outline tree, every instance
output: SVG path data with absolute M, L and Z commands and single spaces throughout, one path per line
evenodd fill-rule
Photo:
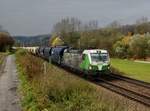
M 141 19 L 136 20 L 136 24 L 140 24 L 147 23 L 148 22 L 148 18 L 143 16 L 144 17 L 139 18 Z
M 148 47 L 146 51 L 148 57 L 150 57 L 150 37 L 148 41 L 147 40 Z
M 53 29 L 53 33 L 55 36 L 55 34 L 59 36 L 60 36 L 64 43 L 72 47 L 77 47 L 78 41 L 80 37 L 80 33 L 79 33 L 81 29 L 80 27 L 81 23 L 80 20 L 79 20 L 75 18 L 66 18 L 64 19 L 63 19 L 59 22 L 54 25 Z
M 117 21 L 113 21 L 113 22 L 107 25 L 107 27 L 115 29 L 113 28 L 119 28 L 121 26 L 119 22 Z
M 150 23 L 148 22 L 148 18 L 147 17 L 144 17 L 140 18 L 140 19 L 136 21 L 135 33 L 139 34 L 143 34 L 149 32 L 150 32 Z
M 114 44 L 113 49 L 115 52 L 115 53 L 117 56 L 118 57 L 122 58 L 126 58 L 126 54 L 127 52 L 125 44 L 121 41 L 118 41 Z
M 146 50 L 148 46 L 146 37 L 141 37 L 140 35 L 137 35 L 133 36 L 133 37 L 130 43 L 130 49 L 134 58 L 145 58 L 146 56 Z
M 64 43 L 60 37 L 56 35 L 53 35 L 50 40 L 50 46 L 52 46 L 52 47 L 64 45 Z
M 81 25 L 81 21 L 75 18 L 66 18 L 62 19 L 60 22 L 56 23 L 53 27 L 53 29 L 52 33 L 60 34 L 63 33 L 76 32 L 81 30 L 80 25 Z
M 10 50 L 14 43 L 14 42 L 13 38 L 9 35 L 9 33 L 4 32 L 0 32 L 0 51 L 3 51 Z

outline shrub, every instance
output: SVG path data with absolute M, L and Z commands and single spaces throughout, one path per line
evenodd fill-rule
M 27 55 L 27 51 L 23 49 L 19 49 L 16 53 L 17 56 L 23 56 Z

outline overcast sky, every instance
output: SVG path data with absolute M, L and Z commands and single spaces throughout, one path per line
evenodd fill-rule
M 150 18 L 150 0 L 0 0 L 0 25 L 1 25 L 6 29 L 13 35 L 29 35 L 46 34 L 51 32 L 52 26 L 63 18 L 68 17 L 75 17 L 84 21 L 94 20 L 98 20 L 100 26 L 104 26 L 110 23 L 115 20 L 117 20 L 122 23 L 129 23 L 127 24 L 135 23 L 136 20 L 142 17 L 146 17 Z

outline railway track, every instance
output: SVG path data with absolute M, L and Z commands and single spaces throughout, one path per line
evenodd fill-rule
M 107 75 L 117 79 L 125 81 L 131 83 L 138 85 L 143 87 L 148 88 L 150 89 L 150 83 L 149 83 L 142 81 L 130 78 L 124 76 L 111 73 L 112 74 Z
M 125 81 L 127 85 L 128 83 L 130 84 L 128 85 L 133 84 L 140 88 L 142 87 L 146 89 L 144 90 L 150 90 L 146 82 L 146 86 L 144 83 L 145 82 L 140 82 L 140 81 L 124 77 L 124 76 L 115 75 L 115 77 L 114 76 L 112 77 L 112 75 L 110 75 L 107 77 L 107 79 L 104 77 L 96 79 L 96 83 L 94 80 L 94 83 L 105 88 L 117 93 L 130 99 L 136 101 L 149 107 L 150 107 L 150 95 L 144 94 L 146 93 L 141 93 L 140 91 L 131 89 L 128 87 L 123 86 L 125 85 L 116 84 L 115 81 L 116 81 L 120 82 Z M 117 80 L 112 80 L 112 78 L 117 78 L 115 79 Z M 109 76 L 110 78 L 109 80 L 108 78 Z
M 105 88 L 121 95 L 135 101 L 147 106 L 150 107 L 150 83 L 148 83 L 141 81 L 130 78 L 123 76 L 111 73 L 97 78 L 95 78 L 93 79 L 91 76 L 87 77 L 86 81 L 87 80 L 90 81 L 96 84 L 97 85 L 101 86 Z M 63 68 L 74 74 L 79 76 L 83 78 L 81 75 L 83 72 L 80 71 L 80 70 L 69 68 L 69 66 L 63 66 L 65 67 L 61 67 Z M 148 90 L 147 91 L 147 93 L 145 93 L 146 91 L 144 93 L 143 90 Z M 133 87 L 134 85 L 136 88 L 135 90 Z M 126 87 L 128 84 L 130 87 Z M 117 82 L 117 83 L 114 82 L 118 81 Z M 119 83 L 123 82 L 122 83 L 122 84 Z M 132 86 L 130 86 L 131 84 Z M 142 92 L 141 90 L 142 88 Z M 126 83 L 126 86 L 125 85 Z

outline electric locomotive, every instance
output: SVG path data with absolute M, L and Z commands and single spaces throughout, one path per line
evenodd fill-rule
M 64 49 L 63 60 L 62 58 L 62 63 L 72 68 L 73 68 L 84 71 L 85 72 L 92 72 L 88 74 L 96 74 L 100 72 L 105 72 L 109 71 L 110 65 L 110 61 L 109 54 L 107 50 L 95 49 L 90 49 L 81 51 L 77 50 L 72 50 L 66 49 L 65 51 Z

